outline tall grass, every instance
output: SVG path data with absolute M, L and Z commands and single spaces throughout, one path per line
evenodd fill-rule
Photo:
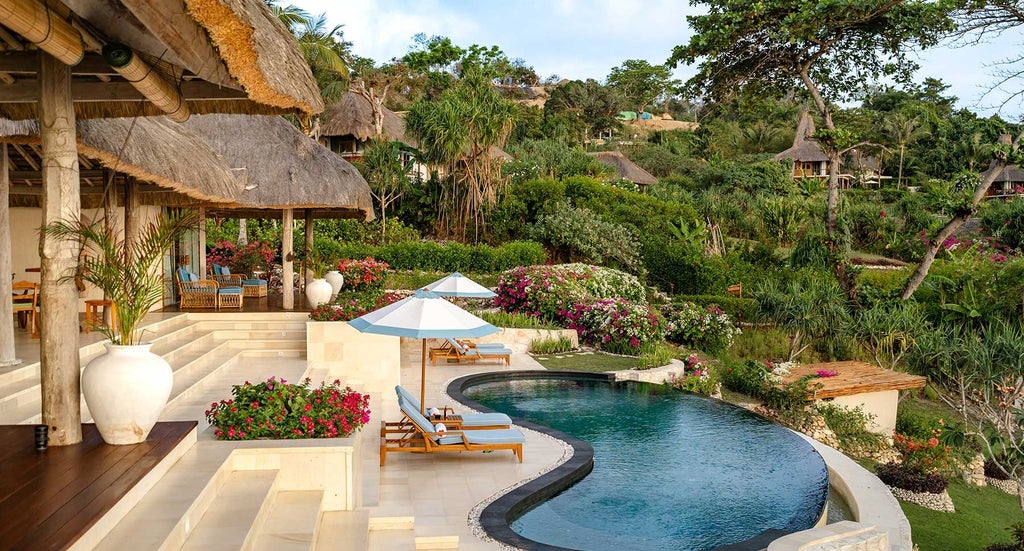
M 517 313 L 495 312 L 476 312 L 477 315 L 489 323 L 498 327 L 509 328 L 532 329 L 561 329 L 535 317 Z
M 541 339 L 535 339 L 531 341 L 530 349 L 532 353 L 544 355 L 561 353 L 570 351 L 574 349 L 573 340 L 566 336 L 562 335 L 557 338 Z

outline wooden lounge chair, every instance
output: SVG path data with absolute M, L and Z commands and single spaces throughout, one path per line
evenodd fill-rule
M 515 428 L 496 430 L 450 430 L 440 434 L 435 431 L 435 427 L 414 407 L 406 400 L 399 398 L 399 404 L 403 412 L 409 418 L 413 431 L 393 433 L 386 429 L 386 423 L 382 422 L 380 449 L 380 465 L 384 465 L 387 452 L 431 453 L 455 451 L 478 451 L 511 450 L 521 463 L 525 438 L 522 432 Z
M 449 338 L 443 347 L 431 349 L 430 356 L 432 364 L 436 365 L 439 359 L 443 359 L 460 363 L 464 361 L 477 361 L 483 359 L 495 359 L 504 360 L 507 365 L 510 365 L 510 361 L 512 350 L 503 347 L 467 348 L 454 339 Z
M 427 417 L 431 423 L 443 423 L 448 428 L 454 430 L 467 429 L 472 430 L 484 430 L 507 429 L 511 427 L 511 419 L 504 413 L 470 413 L 456 414 L 452 408 L 446 406 L 438 409 L 442 413 Z M 396 384 L 395 390 L 399 400 L 405 400 L 415 409 L 419 411 L 423 410 L 418 399 L 401 386 Z M 386 427 L 392 432 L 412 431 L 411 420 L 404 415 L 402 420 L 398 422 L 387 422 Z

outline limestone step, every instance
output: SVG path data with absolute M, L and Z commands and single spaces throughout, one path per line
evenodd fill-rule
M 320 516 L 318 528 L 312 549 L 319 551 L 325 551 L 342 549 L 347 550 L 363 550 L 370 549 L 368 525 L 368 512 L 364 510 L 357 510 L 353 511 L 324 511 Z
M 193 551 L 236 550 L 244 548 L 254 524 L 263 512 L 266 500 L 274 495 L 277 471 L 232 471 L 218 490 L 213 500 L 179 549 Z
M 417 549 L 414 530 L 405 530 L 371 531 L 368 536 L 368 545 L 365 549 L 369 551 L 414 551 Z
M 311 548 L 317 527 L 323 491 L 278 491 L 274 498 L 272 506 L 267 510 L 265 520 L 254 527 L 255 534 L 252 538 L 252 549 L 259 551 L 307 551 Z

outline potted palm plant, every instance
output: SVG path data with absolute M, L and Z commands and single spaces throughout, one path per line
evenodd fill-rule
M 305 293 L 308 305 L 313 309 L 330 301 L 333 291 L 332 285 L 324 278 L 328 266 L 322 257 L 316 254 L 310 254 L 306 261 L 306 267 L 311 272 L 314 279 L 306 284 Z
M 144 342 L 140 325 L 145 315 L 162 300 L 164 283 L 159 262 L 180 236 L 197 222 L 193 212 L 179 211 L 162 217 L 142 229 L 136 238 L 129 242 L 97 224 L 90 225 L 83 222 L 58 222 L 42 228 L 45 235 L 79 240 L 84 250 L 75 274 L 68 277 L 82 279 L 102 290 L 117 312 L 116 320 L 112 325 L 99 328 L 110 341 L 105 343 L 106 352 L 93 359 L 83 370 L 81 386 L 87 405 L 99 432 L 107 444 L 132 444 L 145 441 L 167 402 L 173 384 L 173 376 L 169 363 L 149 350 L 153 344 Z

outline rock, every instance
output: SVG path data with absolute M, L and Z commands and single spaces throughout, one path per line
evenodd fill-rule
M 990 477 L 986 477 L 986 480 L 989 485 L 993 486 L 1006 493 L 1013 495 L 1018 495 L 1018 482 L 1015 480 L 1001 480 Z
M 971 460 L 965 468 L 963 473 L 963 477 L 966 483 L 982 487 L 986 486 L 987 482 L 984 470 L 984 465 L 985 461 L 983 455 L 979 453 Z
M 929 509 L 942 512 L 955 512 L 955 508 L 951 499 L 946 490 L 937 494 L 932 493 L 916 492 L 889 486 L 891 493 L 897 498 L 903 501 L 916 504 Z

